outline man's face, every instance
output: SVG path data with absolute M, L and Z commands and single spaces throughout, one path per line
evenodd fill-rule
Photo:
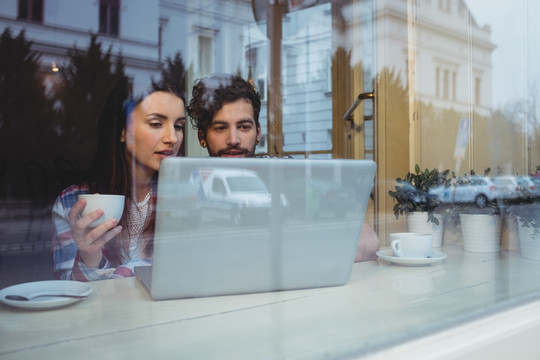
M 246 99 L 240 99 L 232 103 L 225 104 L 214 116 L 211 124 L 207 130 L 206 139 L 208 152 L 210 156 L 223 157 L 253 157 L 256 145 L 261 136 L 261 127 L 256 125 L 254 117 L 253 107 L 250 101 Z M 199 133 L 199 138 L 204 139 L 203 134 Z

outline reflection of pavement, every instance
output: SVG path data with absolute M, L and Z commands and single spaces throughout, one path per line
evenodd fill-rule
M 350 237 L 352 233 L 354 238 L 359 232 L 361 223 L 354 217 L 350 217 L 345 219 L 319 219 L 312 221 L 306 221 L 295 219 L 287 220 L 284 226 L 274 229 L 268 224 L 258 224 L 235 225 L 226 220 L 204 218 L 200 225 L 196 228 L 192 228 L 182 227 L 177 229 L 173 229 L 165 235 L 168 240 L 189 240 L 187 241 L 219 239 L 220 242 L 225 238 L 235 239 L 240 237 L 244 238 L 249 237 L 255 240 L 263 237 L 267 237 L 273 233 L 278 232 L 287 238 L 295 239 L 300 238 L 311 238 L 338 239 L 342 236 Z
M 27 282 L 45 280 L 50 280 L 55 279 L 52 270 L 52 259 L 49 251 L 43 251 L 41 252 L 30 252 L 14 254 L 15 253 L 5 254 L 0 254 L 0 289 L 12 285 Z
M 0 218 L 0 254 L 38 252 L 49 249 L 52 232 L 52 225 L 49 215 L 37 217 Z
M 11 202 L 1 201 L 0 206 L 0 288 L 19 283 L 40 280 L 53 279 L 50 249 L 50 242 L 52 234 L 52 224 L 50 218 L 50 213 L 46 205 L 39 206 L 32 211 L 29 203 Z

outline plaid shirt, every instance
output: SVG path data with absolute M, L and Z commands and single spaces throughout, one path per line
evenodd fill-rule
M 134 266 L 147 266 L 151 264 L 151 260 L 147 259 L 130 259 L 123 264 L 115 268 L 111 267 L 104 250 L 105 265 L 101 268 L 92 268 L 85 265 L 79 258 L 77 246 L 72 237 L 68 214 L 78 199 L 78 195 L 89 193 L 88 185 L 78 186 L 73 185 L 62 191 L 56 200 L 52 210 L 52 219 L 55 226 L 55 233 L 52 242 L 54 272 L 59 279 L 85 281 L 89 281 L 134 276 Z

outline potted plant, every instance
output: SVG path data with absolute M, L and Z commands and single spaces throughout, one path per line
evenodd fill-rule
M 517 225 L 521 257 L 536 260 L 540 260 L 540 195 L 538 187 L 540 187 L 540 173 L 538 172 L 529 176 L 518 177 L 518 183 L 517 196 L 511 199 L 506 202 L 508 213 L 514 217 Z
M 501 210 L 500 202 L 496 188 L 490 177 L 488 175 L 491 169 L 487 168 L 483 176 L 477 176 L 472 169 L 470 173 L 457 178 L 453 177 L 450 185 L 446 190 L 446 192 L 438 194 L 440 200 L 448 204 L 446 213 L 449 219 L 449 224 L 460 224 L 464 250 L 470 252 L 480 252 L 485 253 L 496 252 L 500 251 L 502 229 Z
M 433 234 L 433 246 L 438 247 L 442 245 L 442 239 L 444 228 L 444 219 L 441 213 L 437 211 L 440 204 L 430 199 L 429 194 L 429 190 L 435 186 L 444 186 L 449 180 L 447 177 L 450 171 L 448 170 L 440 171 L 437 169 L 421 171 L 417 163 L 414 173 L 408 172 L 404 179 L 398 178 L 396 180 L 395 190 L 391 190 L 387 193 L 394 199 L 395 204 L 393 208 L 394 214 L 397 220 L 400 215 L 406 216 L 408 232 L 416 232 L 429 233 Z

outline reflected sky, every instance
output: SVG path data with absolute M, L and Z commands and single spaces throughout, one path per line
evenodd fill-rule
M 495 4 L 490 0 L 467 0 L 466 3 L 477 22 L 481 26 L 489 24 L 492 30 L 492 42 L 497 46 L 492 54 L 493 74 L 493 84 L 492 89 L 494 110 L 510 102 L 520 100 L 528 96 L 533 96 L 532 92 L 535 86 L 540 92 L 540 70 L 536 60 L 540 57 L 540 48 L 536 40 L 540 34 L 540 24 L 534 19 L 540 10 L 540 2 L 528 0 L 518 0 L 510 2 L 500 1 Z

